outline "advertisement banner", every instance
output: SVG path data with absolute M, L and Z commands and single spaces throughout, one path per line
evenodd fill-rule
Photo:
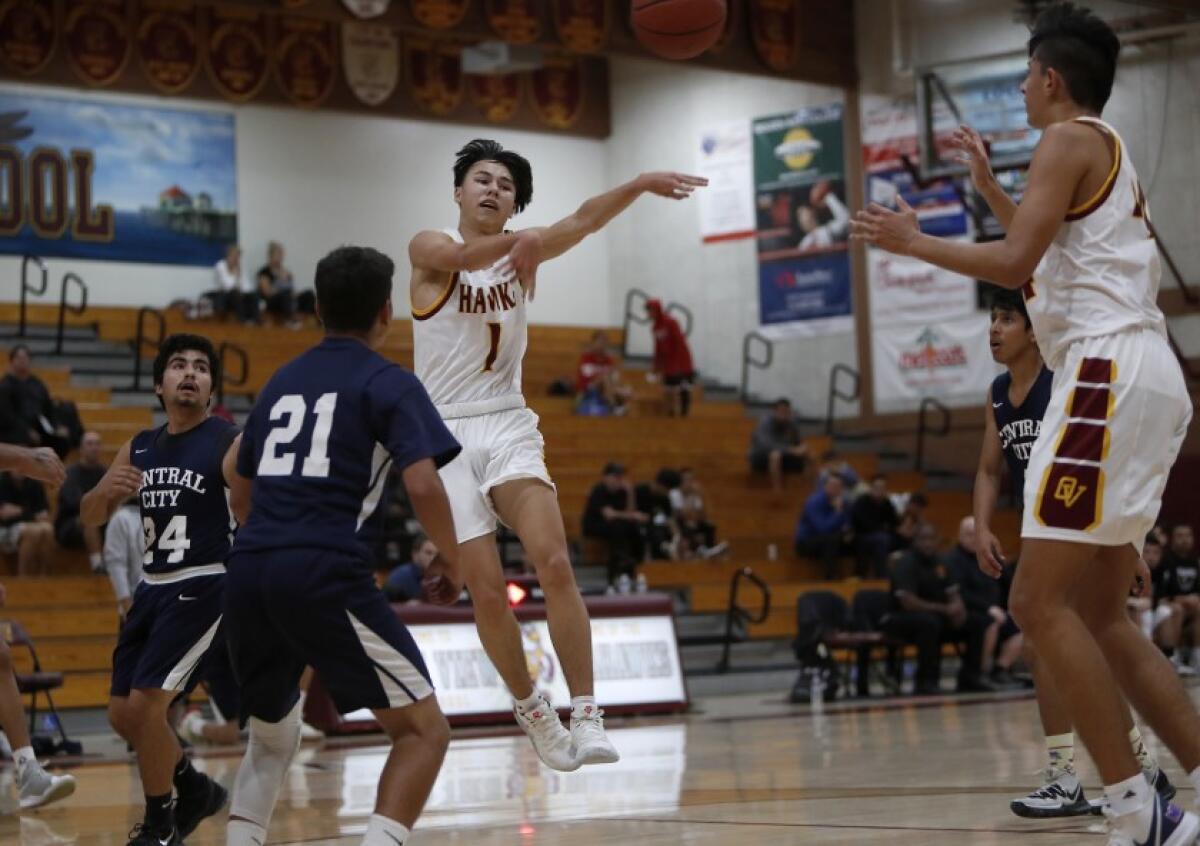
M 102 100 L 35 96 L 0 91 L 0 113 L 20 116 L 9 130 L 13 140 L 0 151 L 0 242 L 0 253 L 204 266 L 215 264 L 223 255 L 226 243 L 237 240 L 237 211 L 234 118 L 230 113 L 149 107 Z
M 924 396 L 944 400 L 964 399 L 976 404 L 981 401 L 991 381 L 1000 370 L 991 357 L 988 339 L 989 315 L 981 311 L 957 318 L 896 326 L 877 322 L 873 328 L 873 368 L 876 405 L 890 410 L 915 407 Z
M 870 281 L 870 306 L 873 325 L 929 322 L 968 315 L 976 309 L 976 286 L 974 280 L 916 259 L 869 248 L 868 253 L 868 277 Z
M 848 244 L 850 214 L 845 199 L 845 166 L 843 144 L 842 104 L 837 103 L 754 120 L 752 127 L 761 324 L 804 323 L 804 334 L 834 334 L 853 329 L 850 262 Z
M 753 182 L 753 156 L 750 122 L 745 120 L 735 120 L 712 127 L 702 133 L 697 151 L 696 174 L 709 180 L 708 186 L 695 194 L 700 218 L 700 231 L 704 243 L 752 238 L 755 233 Z

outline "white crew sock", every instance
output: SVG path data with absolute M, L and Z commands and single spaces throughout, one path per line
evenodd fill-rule
M 16 766 L 17 775 L 18 779 L 22 778 L 25 771 L 30 765 L 37 766 L 37 762 L 36 757 L 31 746 L 26 746 L 13 750 L 13 759 Z
M 1120 824 L 1121 830 L 1138 842 L 1142 842 L 1148 837 L 1155 807 L 1153 791 L 1143 774 L 1139 774 L 1116 784 L 1105 786 L 1104 790 L 1114 814 L 1123 819 Z
M 595 696 L 578 696 L 572 698 L 572 708 L 571 715 L 572 719 L 578 719 L 593 715 L 597 708 Z
M 230 819 L 227 825 L 226 846 L 263 846 L 266 841 L 266 829 L 256 823 L 241 819 Z
M 372 814 L 369 820 L 368 826 L 361 842 L 361 846 L 403 846 L 410 833 L 409 829 L 398 822 L 387 817 L 377 814 Z
M 541 699 L 540 693 L 535 689 L 526 699 L 520 700 L 514 700 L 517 707 L 523 714 L 535 708 Z

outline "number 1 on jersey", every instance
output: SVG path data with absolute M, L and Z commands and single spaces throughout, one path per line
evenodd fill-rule
M 490 338 L 490 349 L 483 368 L 482 372 L 491 372 L 498 355 L 498 350 L 501 334 L 501 324 L 497 322 L 489 322 L 487 326 L 489 330 Z

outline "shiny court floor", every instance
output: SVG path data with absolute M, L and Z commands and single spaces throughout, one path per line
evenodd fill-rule
M 761 694 L 701 703 L 704 712 L 679 718 L 613 723 L 611 734 L 623 757 L 621 763 L 562 774 L 541 767 L 523 737 L 455 739 L 412 844 L 641 844 L 922 844 L 1105 843 L 1098 817 L 1046 823 L 1019 819 L 1008 812 L 1008 800 L 1035 785 L 1044 752 L 1031 699 L 963 703 L 947 702 L 811 715 Z M 372 808 L 376 780 L 386 750 L 369 738 L 304 748 L 289 773 L 271 829 L 269 844 L 357 844 Z M 123 846 L 127 831 L 140 817 L 141 790 L 128 759 L 88 761 L 74 769 L 80 789 L 69 801 L 32 814 L 0 816 L 0 844 Z M 229 786 L 241 756 L 236 748 L 198 752 L 197 765 Z M 215 846 L 224 842 L 223 818 L 205 822 L 188 841 L 189 846 Z M 1164 760 L 1186 806 L 1193 801 L 1192 791 L 1174 762 Z M 1085 784 L 1097 783 L 1086 759 L 1079 764 Z

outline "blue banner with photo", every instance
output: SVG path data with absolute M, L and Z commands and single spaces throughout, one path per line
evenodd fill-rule
M 850 265 L 844 252 L 835 252 L 759 263 L 760 323 L 768 325 L 798 321 L 810 321 L 843 317 L 850 314 L 852 306 Z
M 232 113 L 161 108 L 101 99 L 69 99 L 0 90 L 0 253 L 201 266 L 214 264 L 223 256 L 225 245 L 237 240 L 237 204 L 234 118 Z

